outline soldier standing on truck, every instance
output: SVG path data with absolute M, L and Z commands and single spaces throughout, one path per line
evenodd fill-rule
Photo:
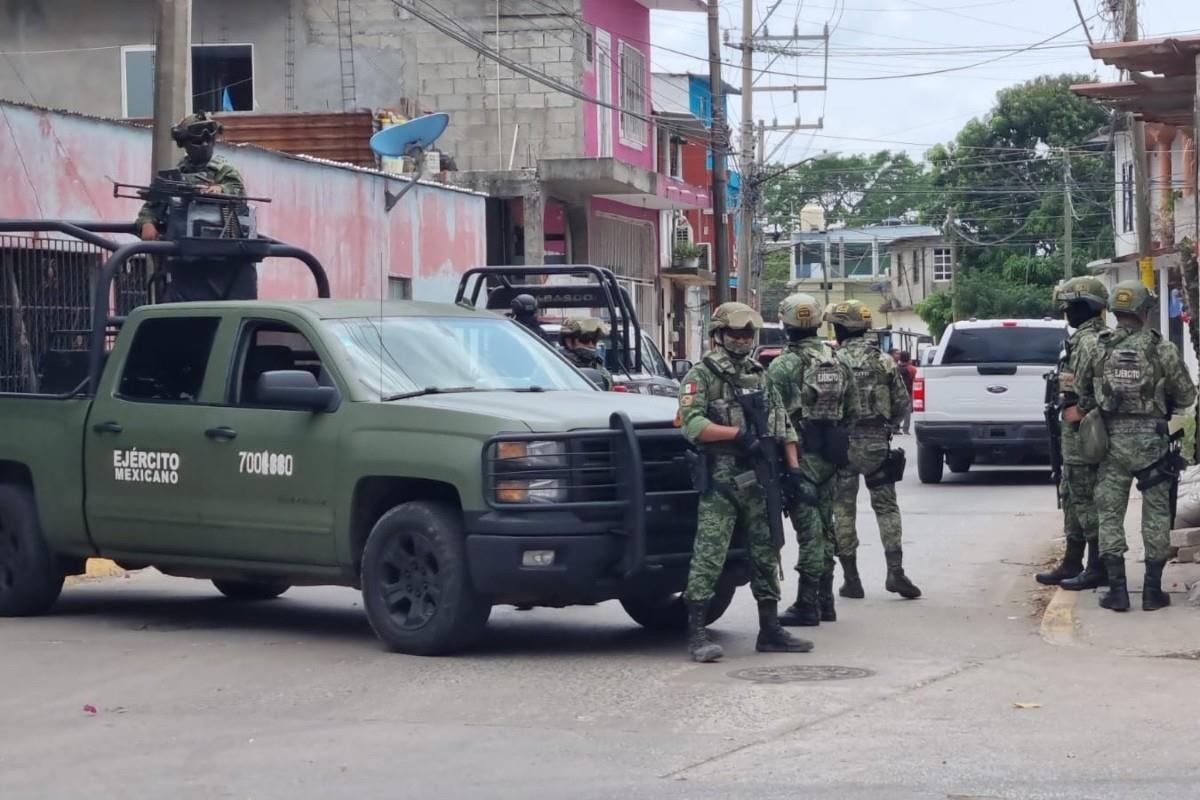
M 789 505 L 789 514 L 799 544 L 797 599 L 779 618 L 784 626 L 813 626 L 837 620 L 833 591 L 835 543 L 833 520 L 833 480 L 838 467 L 847 465 L 850 427 L 859 413 L 858 396 L 853 374 L 817 334 L 822 321 L 822 308 L 810 294 L 795 293 L 781 301 L 779 315 L 789 342 L 784 352 L 770 363 L 767 382 L 778 393 L 800 438 L 800 480 L 807 496 L 796 490 Z
M 579 368 L 592 369 L 599 373 L 602 382 L 600 387 L 605 391 L 611 391 L 614 384 L 612 376 L 599 353 L 597 346 L 599 339 L 609 335 L 609 328 L 602 320 L 595 318 L 574 318 L 563 321 L 560 331 L 560 342 L 567 360 Z
M 1124 557 L 1127 547 L 1124 526 L 1130 483 L 1135 481 L 1142 496 L 1142 534 L 1145 552 L 1145 574 L 1142 598 L 1142 610 L 1153 611 L 1170 605 L 1170 596 L 1160 587 L 1164 565 L 1170 556 L 1170 491 L 1180 468 L 1180 457 L 1172 450 L 1167 422 L 1173 413 L 1194 404 L 1197 392 L 1175 345 L 1146 326 L 1146 316 L 1156 297 L 1137 280 L 1120 282 L 1111 291 L 1108 308 L 1116 315 L 1117 329 L 1100 332 L 1093 358 L 1082 366 L 1075 379 L 1078 402 L 1063 415 L 1066 422 L 1080 425 L 1080 446 L 1088 456 L 1105 452 L 1098 469 L 1095 493 L 1099 527 L 1099 544 L 1109 588 L 1099 601 L 1100 606 L 1117 612 L 1130 609 Z
M 903 451 L 891 451 L 890 444 L 892 432 L 910 407 L 911 401 L 895 362 L 864 338 L 871 325 L 871 312 L 860 300 L 851 300 L 828 305 L 823 319 L 833 325 L 838 344 L 837 356 L 853 373 L 858 391 L 859 413 L 850 435 L 849 464 L 837 471 L 834 510 L 838 555 L 845 577 L 838 593 L 844 597 L 860 599 L 865 595 L 857 567 L 856 505 L 861 475 L 865 478 L 880 532 L 887 565 L 886 589 L 907 599 L 920 598 L 921 592 L 904 573 L 903 564 L 901 519 L 896 496 L 895 482 L 902 476 Z
M 1059 585 L 1071 592 L 1103 586 L 1106 579 L 1098 542 L 1098 524 L 1094 496 L 1098 467 L 1087 462 L 1080 453 L 1077 424 L 1061 425 L 1061 491 L 1066 549 L 1061 563 L 1052 570 L 1036 574 L 1036 580 L 1045 585 Z M 1076 379 L 1082 365 L 1093 360 L 1099 336 L 1106 329 L 1103 316 L 1108 300 L 1108 290 L 1098 278 L 1081 276 L 1063 282 L 1056 287 L 1053 294 L 1054 302 L 1074 331 L 1065 344 L 1053 380 L 1057 380 L 1059 412 L 1065 417 L 1070 409 L 1079 403 Z M 1086 569 L 1082 560 L 1085 548 L 1087 552 Z
M 682 433 L 699 452 L 700 464 L 694 475 L 699 493 L 698 522 L 685 597 L 687 612 L 689 653 L 695 662 L 711 662 L 723 657 L 723 649 L 712 641 L 706 628 L 708 607 L 723 569 L 735 528 L 745 533 L 751 564 L 751 588 L 758 605 L 759 627 L 756 650 L 760 652 L 808 652 L 813 643 L 793 636 L 782 628 L 777 615 L 780 596 L 778 553 L 772 543 L 763 487 L 759 484 L 754 467 L 756 440 L 752 437 L 737 398 L 739 392 L 768 390 L 770 423 L 775 437 L 783 441 L 789 468 L 798 469 L 796 437 L 778 395 L 767 386 L 763 368 L 751 356 L 757 331 L 762 328 L 762 316 L 745 304 L 729 302 L 715 309 L 708 329 L 713 349 L 684 378 L 679 400 Z
M 199 189 L 202 193 L 246 196 L 244 182 L 238 170 L 223 157 L 214 154 L 215 141 L 224 127 L 206 111 L 184 117 L 171 130 L 174 141 L 186 153 L 177 166 L 180 180 Z M 240 259 L 195 261 L 172 258 L 166 262 L 167 281 L 163 302 L 217 299 L 257 299 L 257 274 L 254 263 Z M 168 206 L 164 200 L 144 203 L 136 222 L 142 240 L 152 241 L 160 239 L 165 229 Z

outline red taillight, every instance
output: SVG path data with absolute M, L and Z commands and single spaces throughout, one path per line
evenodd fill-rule
M 616 384 L 612 387 L 612 391 L 617 392 L 628 393 L 628 389 L 624 385 Z
M 913 381 L 912 410 L 915 412 L 925 412 L 925 382 L 923 376 L 922 378 L 919 372 Z
M 1018 327 L 1017 321 L 1007 320 L 1002 322 L 1002 327 L 1009 328 L 1013 328 Z

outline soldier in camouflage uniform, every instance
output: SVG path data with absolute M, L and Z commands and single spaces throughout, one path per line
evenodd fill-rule
M 859 414 L 851 434 L 849 464 L 839 470 L 835 481 L 834 511 L 838 556 L 843 568 L 844 581 L 838 592 L 844 597 L 863 598 L 865 594 L 857 568 L 856 505 L 861 475 L 871 482 L 883 476 L 889 459 L 891 434 L 912 403 L 895 361 L 864 338 L 871 325 L 871 312 L 860 300 L 832 304 L 826 309 L 825 320 L 832 324 L 839 344 L 838 356 L 853 373 L 858 390 Z M 894 481 L 867 488 L 879 528 L 887 565 L 886 589 L 908 599 L 920 597 L 921 592 L 904 573 L 903 565 L 901 521 Z
M 776 609 L 780 595 L 778 554 L 772 545 L 764 493 L 754 471 L 755 439 L 749 434 L 736 398 L 740 392 L 768 390 L 763 369 L 750 355 L 763 318 L 755 311 L 742 303 L 724 303 L 714 311 L 709 327 L 712 348 L 684 379 L 679 400 L 681 433 L 708 459 L 708 471 L 699 501 L 697 530 L 684 599 L 687 605 L 689 649 L 693 661 L 712 662 L 723 656 L 723 650 L 711 640 L 706 629 L 708 606 L 723 570 L 734 529 L 745 533 L 751 561 L 751 590 L 758 604 L 760 630 L 755 648 L 761 652 L 808 652 L 813 643 L 792 636 L 780 626 Z M 797 469 L 796 437 L 777 394 L 769 392 L 770 419 L 775 436 L 783 442 L 790 468 Z
M 257 274 L 254 262 L 240 259 L 189 260 L 169 257 L 165 262 L 166 284 L 161 302 L 221 299 L 253 299 L 257 297 Z M 182 182 L 198 187 L 202 193 L 246 196 L 244 182 L 238 170 L 221 156 L 214 155 L 215 141 L 223 127 L 205 111 L 184 118 L 172 128 L 172 136 L 177 145 L 185 150 L 185 155 L 177 165 Z M 165 228 L 168 209 L 165 201 L 153 201 L 143 205 L 136 222 L 141 238 L 150 241 L 160 239 Z
M 1142 494 L 1142 533 L 1145 552 L 1145 578 L 1142 597 L 1142 610 L 1157 610 L 1170 604 L 1170 596 L 1161 589 L 1162 572 L 1170 553 L 1170 490 L 1177 471 L 1169 450 L 1168 421 L 1172 414 L 1195 403 L 1197 391 L 1174 344 L 1146 326 L 1146 315 L 1154 303 L 1154 295 L 1137 280 L 1118 283 L 1110 293 L 1109 308 L 1116 316 L 1117 328 L 1100 333 L 1094 357 L 1076 374 L 1077 405 L 1063 417 L 1072 424 L 1082 422 L 1080 433 L 1084 445 L 1103 438 L 1084 416 L 1096 411 L 1103 418 L 1107 432 L 1107 452 L 1099 467 L 1095 494 L 1099 524 L 1099 544 L 1110 590 L 1099 599 L 1102 607 L 1121 612 L 1130 609 L 1124 558 L 1127 548 L 1124 527 L 1130 484 L 1135 479 Z
M 599 339 L 608 335 L 610 329 L 602 320 L 594 318 L 573 318 L 563 322 L 560 331 L 560 342 L 566 358 L 577 367 L 596 370 L 601 376 L 601 388 L 606 391 L 611 391 L 614 384 L 612 376 L 599 353 L 597 346 Z
M 1098 523 L 1093 493 L 1097 478 L 1097 466 L 1086 462 L 1080 453 L 1077 425 L 1065 423 L 1061 426 L 1061 452 L 1062 460 L 1061 489 L 1066 549 L 1062 562 L 1052 570 L 1036 574 L 1036 581 L 1046 585 L 1059 585 L 1071 591 L 1096 588 L 1106 581 L 1098 544 Z M 1055 288 L 1053 296 L 1055 303 L 1074 331 L 1066 342 L 1057 369 L 1060 408 L 1064 414 L 1077 403 L 1076 377 L 1082 364 L 1091 361 L 1097 348 L 1098 336 L 1106 329 L 1102 315 L 1108 303 L 1108 290 L 1096 277 L 1082 276 L 1065 281 Z M 1083 563 L 1084 548 L 1088 551 L 1086 569 Z
M 835 532 L 833 525 L 833 488 L 837 465 L 846 463 L 849 428 L 858 415 L 858 394 L 852 373 L 817 334 L 822 321 L 821 305 L 809 294 L 795 293 L 780 303 L 780 319 L 790 342 L 785 351 L 770 364 L 767 383 L 778 393 L 800 438 L 800 477 L 815 493 L 815 504 L 794 493 L 788 512 L 799 544 L 797 600 L 780 618 L 782 625 L 812 626 L 837 619 L 832 585 L 834 580 Z
M 185 155 L 177 165 L 184 182 L 197 186 L 204 192 L 242 196 L 246 194 L 243 180 L 237 169 L 224 158 L 213 153 L 217 136 L 224 128 L 205 111 L 184 118 L 172 128 L 172 136 L 177 145 L 185 150 Z M 165 222 L 166 204 L 162 202 L 147 202 L 142 208 L 136 220 L 142 239 L 159 240 Z

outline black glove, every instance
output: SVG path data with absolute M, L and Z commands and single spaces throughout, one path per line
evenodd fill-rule
M 736 438 L 735 443 L 740 450 L 750 455 L 756 455 L 761 450 L 761 446 L 757 438 L 751 432 L 744 428 L 740 428 Z
M 793 499 L 802 504 L 815 506 L 818 501 L 816 486 L 798 469 L 789 469 L 787 476 L 788 492 Z

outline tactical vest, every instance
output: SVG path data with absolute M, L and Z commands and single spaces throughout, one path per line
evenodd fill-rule
M 881 351 L 871 345 L 862 345 L 846 351 L 842 360 L 851 368 L 859 394 L 860 408 L 859 423 L 876 421 L 881 418 L 889 418 L 891 411 L 891 405 L 885 371 L 879 366 L 878 359 L 883 357 Z
M 702 360 L 702 364 L 711 374 L 717 378 L 720 386 L 720 398 L 710 400 L 706 417 L 715 423 L 739 428 L 744 427 L 745 422 L 743 412 L 736 398 L 738 389 L 752 392 L 763 388 L 765 381 L 764 373 L 755 371 L 728 372 L 723 370 L 714 362 L 710 353 Z
M 844 370 L 833 354 L 826 349 L 818 353 L 811 351 L 799 354 L 803 360 L 804 368 L 800 389 L 803 419 L 807 421 L 838 421 L 842 419 L 845 394 L 848 388 Z
M 1141 331 L 1122 336 L 1118 334 L 1104 334 L 1101 339 L 1103 349 L 1101 367 L 1098 371 L 1097 403 L 1102 412 L 1111 415 L 1165 418 L 1167 409 L 1164 394 L 1164 379 L 1157 355 L 1159 335 L 1152 331 Z

